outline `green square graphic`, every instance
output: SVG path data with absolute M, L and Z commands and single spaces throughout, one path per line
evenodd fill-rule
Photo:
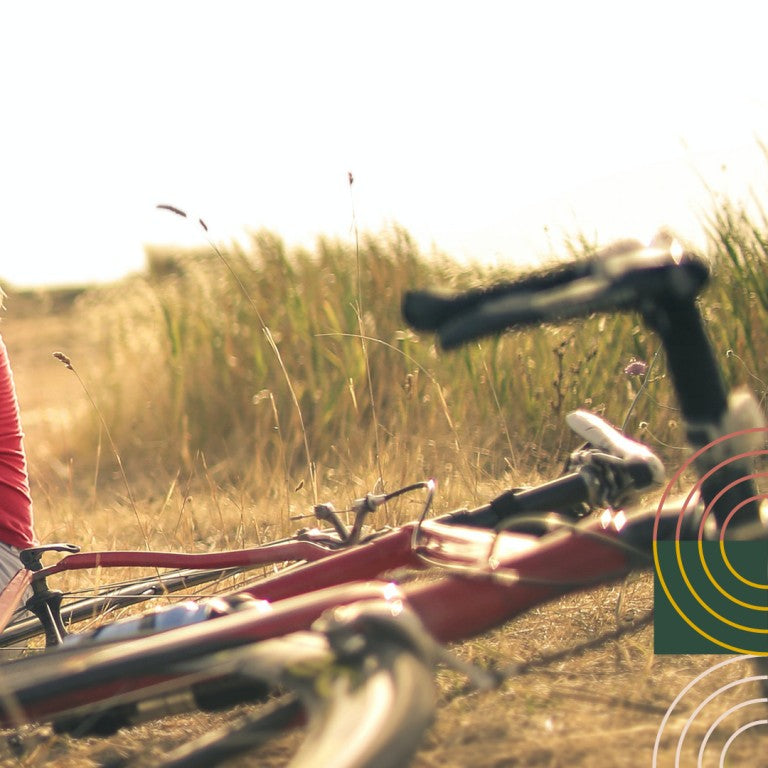
M 681 541 L 678 546 L 675 541 L 657 541 L 656 546 L 656 568 L 654 576 L 654 651 L 658 654 L 768 653 L 768 543 L 764 541 L 729 541 L 722 544 L 718 541 Z

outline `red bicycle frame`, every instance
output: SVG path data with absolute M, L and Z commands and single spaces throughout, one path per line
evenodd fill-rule
M 150 636 L 104 646 L 102 659 L 107 663 L 111 654 L 133 649 L 139 655 L 161 648 L 172 655 L 175 648 L 185 657 L 222 650 L 308 628 L 324 611 L 360 600 L 377 599 L 407 603 L 421 619 L 426 629 L 440 642 L 465 639 L 495 627 L 527 609 L 563 594 L 621 578 L 638 565 L 638 551 L 619 541 L 634 520 L 618 512 L 552 533 L 540 539 L 529 535 L 484 531 L 448 525 L 437 520 L 410 524 L 353 548 L 327 554 L 324 558 L 270 578 L 246 590 L 261 601 L 255 610 L 248 610 Z M 38 720 L 81 704 L 90 704 L 164 682 L 162 677 L 142 677 L 140 672 L 120 679 L 105 679 L 103 684 L 52 691 L 48 688 L 19 702 L 13 713 L 3 715 L 2 724 L 16 724 L 20 711 L 27 720 Z M 459 569 L 431 581 L 398 585 L 377 578 L 401 567 L 425 568 L 433 563 Z M 644 530 L 650 530 L 653 514 L 641 512 L 634 521 Z M 77 566 L 88 560 L 78 555 Z

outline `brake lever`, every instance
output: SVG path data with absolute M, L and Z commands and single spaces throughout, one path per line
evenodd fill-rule
M 628 437 L 598 415 L 585 410 L 576 410 L 566 415 L 565 419 L 567 424 L 576 434 L 605 455 L 620 459 L 628 465 L 645 466 L 649 475 L 648 486 L 662 486 L 665 479 L 665 468 L 659 457 L 645 445 Z

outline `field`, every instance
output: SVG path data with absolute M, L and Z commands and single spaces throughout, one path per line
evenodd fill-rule
M 484 503 L 495 493 L 556 473 L 573 442 L 561 419 L 572 407 L 591 407 L 620 424 L 640 385 L 623 371 L 631 360 L 652 360 L 657 342 L 631 317 L 590 319 L 582 323 L 512 334 L 448 355 L 406 329 L 399 317 L 399 298 L 407 287 L 431 285 L 464 286 L 498 279 L 481 268 L 421 257 L 404 231 L 394 230 L 351 244 L 319 240 L 315 252 L 288 253 L 276 236 L 258 232 L 250 252 L 149 252 L 147 272 L 112 285 L 76 292 L 10 293 L 0 329 L 11 354 L 25 422 L 39 536 L 44 541 L 73 541 L 85 549 L 147 546 L 200 552 L 269 539 L 297 527 L 290 517 L 306 512 L 317 499 L 343 503 L 382 484 L 388 488 L 432 476 L 438 480 L 438 511 Z M 413 766 L 547 767 L 648 766 L 664 714 L 682 688 L 721 658 L 653 655 L 651 576 L 645 572 L 623 583 L 563 599 L 536 609 L 499 630 L 451 649 L 462 659 L 511 671 L 500 690 L 466 694 L 459 674 L 439 672 L 439 713 Z M 762 399 L 767 297 L 764 240 L 758 229 L 727 205 L 713 216 L 711 248 L 716 281 L 705 297 L 706 314 L 730 384 L 748 383 Z M 6 765 L 100 765 L 127 753 L 148 757 L 211 727 L 210 718 L 182 718 L 134 729 L 105 742 L 74 741 L 38 730 L 26 734 L 26 751 L 19 757 L 0 751 Z M 672 467 L 684 455 L 681 429 L 661 358 L 628 423 L 628 430 L 650 442 Z M 746 733 L 732 745 L 726 765 L 765 765 L 765 728 Z M 713 716 L 697 719 L 685 744 L 691 765 L 707 727 L 721 711 L 747 698 L 740 690 L 719 699 Z M 672 765 L 678 735 L 696 703 L 683 701 L 660 745 L 660 765 Z M 280 765 L 297 736 L 291 735 L 244 765 Z M 415 509 L 404 504 L 388 511 L 390 524 L 413 517 Z M 720 746 L 734 730 L 733 719 L 711 737 Z M 57 350 L 71 358 L 73 371 L 52 357 Z M 581 241 L 572 250 L 589 250 L 593 245 Z

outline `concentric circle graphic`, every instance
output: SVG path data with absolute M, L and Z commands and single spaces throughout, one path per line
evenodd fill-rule
M 761 695 L 761 691 L 768 693 L 768 677 L 757 664 L 765 665 L 765 660 L 758 656 L 736 656 L 715 664 L 696 677 L 682 689 L 667 710 L 660 725 L 654 744 L 652 766 L 656 768 L 691 766 L 715 766 L 722 767 L 744 765 L 743 752 L 756 756 L 755 746 L 764 745 L 768 734 L 768 695 Z M 742 755 L 734 754 L 741 745 Z M 752 760 L 749 765 L 758 765 Z
M 750 473 L 742 468 L 752 465 L 758 457 L 768 457 L 768 450 L 758 449 L 727 454 L 730 440 L 733 447 L 744 446 L 746 440 L 753 440 L 757 433 L 768 434 L 767 426 L 738 431 L 717 439 L 695 453 L 680 468 L 668 484 L 659 502 L 653 532 L 653 552 L 657 584 L 656 637 L 662 639 L 676 633 L 681 637 L 686 624 L 698 636 L 714 646 L 701 651 L 696 642 L 689 648 L 684 645 L 666 651 L 662 642 L 657 642 L 657 652 L 693 653 L 730 651 L 740 654 L 768 655 L 768 539 L 748 541 L 725 537 L 728 527 L 737 528 L 741 509 L 752 503 L 767 503 L 768 494 L 752 492 L 758 481 L 768 479 L 768 471 Z M 712 465 L 690 490 L 679 508 L 674 537 L 660 538 L 660 524 L 663 510 L 680 479 L 693 466 Z M 700 503 L 701 488 L 717 473 L 727 474 L 729 480 L 708 503 L 699 522 L 696 538 L 683 536 L 684 522 Z M 713 516 L 713 509 L 735 495 L 739 498 L 725 518 L 717 542 L 705 536 L 707 524 Z M 675 613 L 660 611 L 658 598 L 662 594 Z M 678 616 L 675 629 L 670 629 L 661 617 Z M 744 483 L 751 483 L 748 498 L 744 498 Z

